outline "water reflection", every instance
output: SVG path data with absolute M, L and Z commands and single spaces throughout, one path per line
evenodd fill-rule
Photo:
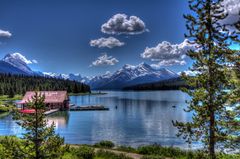
M 62 111 L 54 113 L 54 116 L 53 114 L 48 116 L 47 118 L 48 120 L 48 125 L 51 125 L 53 122 L 56 128 L 57 129 L 61 128 L 65 128 L 68 124 L 69 118 L 69 112 L 67 111 Z
M 182 109 L 186 106 L 185 101 L 188 97 L 187 95 L 179 91 L 159 91 L 137 92 L 116 92 L 112 91 L 105 95 L 87 96 L 71 96 L 70 98 L 71 102 L 78 105 L 101 104 L 110 108 L 110 111 L 98 111 L 76 112 L 59 112 L 48 117 L 49 123 L 54 122 L 56 126 L 56 132 L 65 137 L 65 142 L 75 144 L 92 144 L 101 140 L 111 140 L 117 144 L 126 145 L 137 146 L 145 144 L 158 143 L 162 145 L 187 147 L 184 141 L 176 137 L 176 128 L 173 127 L 172 120 L 187 121 L 191 119 L 191 114 L 186 114 Z M 0 135 L 12 134 L 16 134 L 16 131 L 13 131 L 14 127 L 19 130 L 9 116 L 5 119 L 0 119 Z M 171 107 L 174 105 L 178 106 L 175 108 Z

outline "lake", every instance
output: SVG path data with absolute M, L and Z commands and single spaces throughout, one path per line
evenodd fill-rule
M 101 104 L 111 109 L 108 111 L 82 111 L 60 112 L 48 116 L 49 122 L 54 122 L 56 126 L 56 132 L 65 138 L 65 143 L 76 144 L 93 144 L 102 140 L 110 140 L 119 145 L 129 145 L 135 147 L 142 145 L 157 143 L 166 146 L 176 146 L 184 148 L 188 148 L 188 145 L 180 138 L 176 137 L 177 129 L 172 124 L 172 120 L 185 121 L 191 121 L 191 114 L 183 111 L 186 106 L 185 100 L 189 99 L 188 95 L 179 91 L 149 91 L 135 92 L 109 91 L 104 95 L 100 95 L 70 96 L 70 102 L 78 105 Z M 0 116 L 0 135 L 15 135 L 20 136 L 23 131 L 12 119 L 10 115 L 5 116 Z M 191 148 L 198 147 L 198 143 L 194 143 Z M 176 105 L 176 108 L 171 107 Z

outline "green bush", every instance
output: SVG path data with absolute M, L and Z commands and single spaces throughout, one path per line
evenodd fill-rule
M 151 145 L 147 146 L 142 146 L 137 149 L 137 152 L 140 154 L 146 155 L 150 155 L 151 157 L 151 155 L 155 156 L 158 155 L 167 157 L 171 157 L 186 156 L 187 154 L 187 152 L 183 150 L 179 149 L 181 148 L 169 147 L 163 147 L 159 145 Z
M 105 148 L 113 148 L 115 146 L 113 142 L 109 141 L 100 141 L 100 142 L 95 144 L 94 146 L 96 147 Z
M 94 157 L 94 149 L 90 147 L 86 146 L 79 146 L 78 148 L 74 148 L 73 153 L 74 151 L 74 155 L 75 153 L 77 157 L 85 159 L 93 159 Z
M 165 159 L 165 157 L 159 156 L 144 156 L 140 159 Z
M 230 154 L 232 155 L 220 153 L 218 154 L 217 155 L 217 159 L 240 159 L 240 154 Z
M 137 150 L 129 146 L 119 146 L 115 149 L 120 151 L 129 152 L 136 153 L 137 151 Z
M 121 154 L 117 154 L 112 152 L 101 150 L 100 150 L 96 153 L 96 157 L 100 158 L 109 159 L 132 159 L 132 158 L 125 156 L 127 155 Z
M 4 106 L 0 106 L 0 114 L 2 112 L 6 112 L 10 111 L 9 107 Z
M 24 140 L 22 140 L 14 136 L 4 136 L 0 137 L 0 158 L 3 159 L 1 158 L 13 159 L 24 158 L 25 156 L 23 145 Z

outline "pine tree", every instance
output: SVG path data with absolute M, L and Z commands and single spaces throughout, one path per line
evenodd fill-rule
M 62 146 L 64 142 L 63 138 L 62 138 L 58 135 L 55 134 L 54 127 L 54 123 L 50 126 L 47 125 L 47 120 L 44 113 L 45 111 L 44 96 L 41 95 L 36 92 L 36 93 L 32 98 L 27 104 L 28 109 L 34 109 L 35 111 L 34 113 L 30 114 L 21 114 L 17 113 L 17 119 L 19 120 L 18 124 L 23 127 L 26 131 L 23 138 L 26 142 L 24 143 L 26 147 L 25 148 L 26 152 L 27 158 L 42 159 L 47 159 L 47 158 L 51 159 L 60 157 L 62 154 Z
M 11 98 L 12 98 L 16 95 L 15 94 L 12 86 L 9 91 L 8 97 Z
M 215 159 L 216 157 L 215 152 L 216 148 L 228 147 L 235 148 L 239 148 L 240 121 L 236 119 L 239 115 L 236 110 L 240 108 L 237 106 L 230 102 L 232 89 L 231 74 L 232 67 L 230 66 L 235 62 L 233 57 L 233 61 L 228 61 L 229 57 L 237 56 L 235 51 L 229 49 L 230 41 L 234 40 L 239 41 L 237 38 L 236 33 L 228 30 L 226 25 L 223 25 L 219 22 L 228 16 L 224 11 L 221 4 L 222 0 L 189 0 L 189 7 L 193 14 L 183 15 L 187 21 L 186 27 L 190 33 L 185 37 L 189 39 L 189 43 L 195 46 L 197 49 L 188 51 L 188 56 L 195 62 L 190 70 L 199 73 L 193 77 L 189 77 L 184 74 L 182 75 L 192 89 L 182 89 L 192 97 L 190 101 L 188 101 L 188 107 L 187 112 L 193 112 L 192 121 L 186 123 L 177 121 L 172 123 L 180 130 L 177 135 L 182 136 L 189 143 L 195 140 L 199 140 L 203 142 L 209 154 L 210 158 Z

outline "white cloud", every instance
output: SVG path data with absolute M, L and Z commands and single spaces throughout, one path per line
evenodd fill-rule
M 153 64 L 152 63 L 152 67 L 158 68 L 161 66 L 181 65 L 185 65 L 186 64 L 185 59 L 187 51 L 191 49 L 196 49 L 193 44 L 189 44 L 187 39 L 185 39 L 182 43 L 178 44 L 172 44 L 166 41 L 164 41 L 160 43 L 155 47 L 149 48 L 148 46 L 145 50 L 141 55 L 141 57 L 145 59 L 149 59 L 152 61 L 158 62 L 159 63 Z
M 225 19 L 221 21 L 222 24 L 226 24 L 231 25 L 233 26 L 229 26 L 228 29 L 232 30 L 231 31 L 236 29 L 233 25 L 237 23 L 239 23 L 240 19 L 240 15 L 239 17 L 240 11 L 240 0 L 224 0 L 222 3 L 223 7 L 224 5 L 224 10 L 228 15 Z
M 12 36 L 12 35 L 9 31 L 5 31 L 0 29 L 0 37 L 7 37 L 8 38 Z
M 109 48 L 113 48 L 118 46 L 119 47 L 124 45 L 124 42 L 122 42 L 117 39 L 113 37 L 109 37 L 107 38 L 100 38 L 95 40 L 91 40 L 90 42 L 90 46 L 101 48 L 107 47 Z
M 125 14 L 117 14 L 112 17 L 105 23 L 101 26 L 101 30 L 103 33 L 112 34 L 130 34 L 128 35 L 140 34 L 146 31 L 147 31 L 145 24 L 139 17 L 135 16 L 131 16 L 129 17 Z
M 104 53 L 103 55 L 99 57 L 94 61 L 92 63 L 90 66 L 101 66 L 114 65 L 119 62 L 117 59 L 111 56 L 108 56 L 107 53 Z
M 198 74 L 200 72 L 195 71 L 187 70 L 179 72 L 176 74 L 181 75 L 183 73 L 184 73 L 189 76 L 194 76 Z
M 38 61 L 34 59 L 33 58 L 32 63 L 37 64 L 38 62 Z
M 186 61 L 184 60 L 178 60 L 172 59 L 174 60 L 164 60 L 159 62 L 155 64 L 151 64 L 151 68 L 152 67 L 156 69 L 158 69 L 162 67 L 162 66 L 166 66 L 179 65 L 185 65 L 186 63 Z

